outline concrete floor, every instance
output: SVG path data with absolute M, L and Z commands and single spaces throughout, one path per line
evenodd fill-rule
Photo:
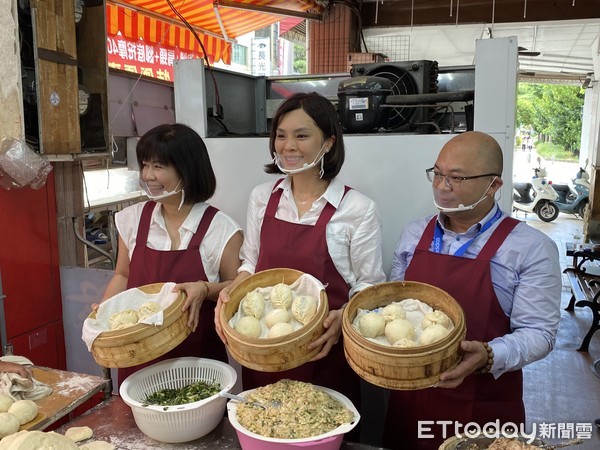
M 564 310 L 570 298 L 570 288 L 565 276 L 563 280 L 563 291 L 561 300 L 562 314 L 555 348 L 546 358 L 531 364 L 524 369 L 524 394 L 529 429 L 535 424 L 539 430 L 546 425 L 554 439 L 542 439 L 548 442 L 564 441 L 574 436 L 579 427 L 591 429 L 590 437 L 574 448 L 578 450 L 600 450 L 600 432 L 593 423 L 596 418 L 600 418 L 600 379 L 592 370 L 593 363 L 600 358 L 600 333 L 596 333 L 591 341 L 588 353 L 577 351 L 593 317 L 589 308 L 577 308 L 573 313 Z M 520 212 L 517 218 L 542 231 L 554 239 L 559 249 L 562 268 L 571 264 L 571 258 L 566 256 L 565 243 L 573 241 L 573 236 L 582 234 L 583 221 L 570 215 L 561 214 L 553 223 L 543 223 L 533 213 L 526 216 Z M 560 429 L 564 430 L 561 438 Z

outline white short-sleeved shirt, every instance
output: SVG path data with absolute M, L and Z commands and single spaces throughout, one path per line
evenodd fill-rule
M 219 211 L 214 217 L 201 244 L 199 249 L 208 281 L 213 282 L 219 282 L 219 270 L 221 259 L 225 246 L 236 232 L 242 229 L 235 221 L 225 214 Z M 135 247 L 138 229 L 143 209 L 147 202 L 140 202 L 124 209 L 115 215 L 115 223 L 120 236 L 123 240 L 128 250 L 130 261 Z M 171 251 L 171 240 L 166 229 L 165 222 L 161 212 L 162 205 L 158 202 L 153 211 L 150 223 L 147 246 L 153 249 L 161 251 Z M 177 250 L 186 250 L 208 206 L 204 201 L 194 205 L 179 230 L 181 244 Z
M 337 270 L 350 287 L 350 296 L 366 287 L 387 281 L 382 266 L 382 223 L 375 202 L 352 188 L 344 198 L 344 184 L 335 178 L 331 181 L 325 193 L 312 205 L 311 209 L 300 218 L 292 193 L 290 176 L 286 178 L 275 188 L 273 182 L 268 182 L 255 187 L 250 196 L 247 217 L 247 227 L 241 252 L 242 264 L 239 270 L 254 274 L 260 250 L 260 232 L 268 201 L 274 189 L 283 189 L 280 202 L 276 212 L 276 219 L 298 224 L 315 225 L 324 207 L 329 202 L 337 209 L 326 228 L 326 239 L 329 253 Z

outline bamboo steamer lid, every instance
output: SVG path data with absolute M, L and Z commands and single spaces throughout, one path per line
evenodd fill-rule
M 407 282 L 391 282 L 374 285 L 359 292 L 352 297 L 343 313 L 342 328 L 345 356 L 352 369 L 362 378 L 371 383 L 384 388 L 399 390 L 415 390 L 434 386 L 439 380 L 439 375 L 455 366 L 461 359 L 460 343 L 466 335 L 466 324 L 463 309 L 448 293 L 434 286 L 423 283 L 405 281 Z M 384 306 L 394 301 L 400 301 L 409 298 L 413 298 L 428 304 L 435 310 L 440 310 L 447 314 L 454 323 L 454 328 L 442 339 L 429 345 L 406 348 L 387 346 L 372 342 L 363 337 L 351 325 L 356 316 L 359 308 L 369 310 Z
M 324 290 L 321 290 L 317 311 L 311 320 L 301 328 L 287 335 L 275 338 L 252 338 L 241 334 L 229 325 L 229 321 L 235 314 L 239 307 L 240 303 L 247 293 L 257 288 L 270 287 L 282 282 L 290 285 L 300 278 L 304 273 L 297 270 L 286 268 L 275 268 L 255 273 L 244 280 L 232 289 L 229 295 L 230 299 L 221 309 L 219 320 L 224 334 L 227 340 L 227 347 L 232 357 L 243 366 L 255 370 L 267 372 L 277 372 L 298 367 L 313 358 L 321 350 L 317 348 L 312 350 L 307 349 L 308 344 L 319 337 L 325 330 L 322 325 L 329 312 L 327 296 Z
M 185 295 L 182 291 L 172 304 L 163 311 L 163 322 L 161 326 L 139 323 L 135 325 L 121 330 L 107 331 L 101 333 L 92 344 L 91 352 L 96 362 L 103 367 L 116 368 L 130 367 L 151 361 L 163 355 L 177 346 L 190 334 L 191 330 L 187 325 L 188 311 L 182 312 L 181 309 L 185 300 Z M 160 292 L 164 283 L 157 283 L 138 287 L 142 291 L 148 294 L 156 294 Z M 97 311 L 93 311 L 88 317 L 95 318 Z

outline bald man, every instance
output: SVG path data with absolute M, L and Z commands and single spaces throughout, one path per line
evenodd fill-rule
M 557 246 L 548 236 L 511 217 L 499 207 L 494 196 L 502 185 L 503 158 L 501 148 L 491 136 L 480 132 L 466 132 L 453 138 L 442 148 L 433 167 L 426 170 L 427 179 L 432 183 L 434 204 L 440 210 L 438 215 L 421 219 L 407 225 L 403 231 L 395 252 L 390 279 L 419 281 L 437 286 L 451 294 L 462 306 L 466 314 L 467 334 L 461 346 L 464 353 L 461 362 L 454 368 L 443 373 L 437 387 L 416 391 L 391 391 L 384 440 L 384 447 L 409 450 L 435 449 L 448 437 L 464 431 L 464 425 L 471 422 L 481 425 L 513 423 L 518 426 L 526 421 L 522 395 L 522 367 L 546 356 L 553 348 L 560 315 L 561 273 Z

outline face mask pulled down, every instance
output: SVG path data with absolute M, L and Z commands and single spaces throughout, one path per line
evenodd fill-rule
M 459 204 L 457 207 L 445 207 L 438 205 L 434 197 L 434 204 L 438 210 L 444 213 L 458 212 L 472 210 L 479 204 L 488 196 L 487 193 L 488 189 L 492 186 L 497 177 L 494 177 L 491 182 L 485 190 L 483 194 L 480 199 L 470 205 Z
M 170 197 L 177 194 L 181 192 L 181 200 L 178 209 L 181 209 L 185 199 L 185 193 L 183 189 L 178 190 L 182 180 L 180 179 L 175 188 L 171 191 L 167 191 L 163 190 L 163 192 L 158 194 L 154 193 L 148 184 L 148 183 L 140 179 L 139 182 L 140 185 L 149 199 L 156 201 Z
M 326 144 L 323 144 L 314 160 L 309 164 L 305 163 L 301 168 L 293 169 L 286 169 L 281 166 L 279 155 L 275 153 L 273 161 L 276 164 L 280 171 L 287 175 L 291 175 L 303 172 L 312 168 L 321 162 L 321 169 L 320 167 L 319 177 L 322 178 L 324 173 L 323 165 L 324 161 L 323 159 L 325 155 L 329 149 L 324 150 Z

